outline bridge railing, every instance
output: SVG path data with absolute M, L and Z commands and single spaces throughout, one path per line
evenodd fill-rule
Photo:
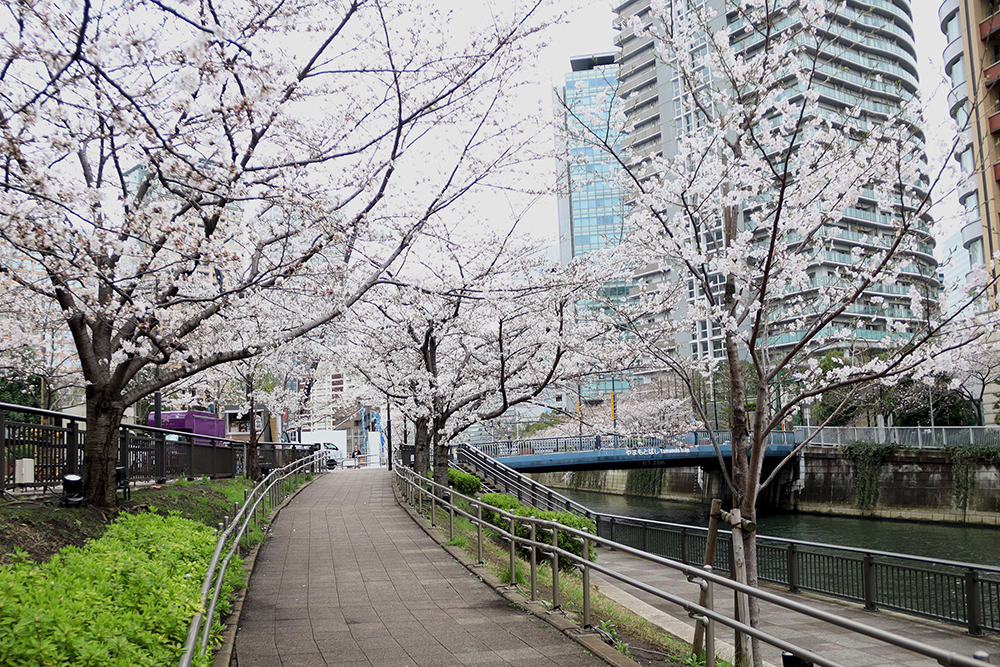
M 480 563 L 483 559 L 482 544 L 487 529 L 509 544 L 509 572 L 516 572 L 518 551 L 529 554 L 530 599 L 537 600 L 539 595 L 537 562 L 541 558 L 551 561 L 551 608 L 560 609 L 560 564 L 569 562 L 582 570 L 583 626 L 591 625 L 590 576 L 593 571 L 627 586 L 649 593 L 669 603 L 679 606 L 705 628 L 705 664 L 715 664 L 717 631 L 723 626 L 745 633 L 813 664 L 829 667 L 840 667 L 840 663 L 760 628 L 753 628 L 715 609 L 716 586 L 727 591 L 754 597 L 802 616 L 845 629 L 930 658 L 943 665 L 974 667 L 989 664 L 990 656 L 984 653 L 969 657 L 873 627 L 869 624 L 815 608 L 788 597 L 734 581 L 706 568 L 686 564 L 597 535 L 538 518 L 521 516 L 487 505 L 478 499 L 462 495 L 403 466 L 396 466 L 395 479 L 401 500 L 426 517 L 434 527 L 439 520 L 447 520 L 450 539 L 455 539 L 456 516 L 469 522 L 477 529 Z M 703 591 L 702 604 L 691 602 L 675 591 L 665 591 L 588 559 L 591 543 L 601 546 L 615 548 L 647 562 L 650 567 L 665 567 L 682 573 Z M 560 548 L 559 533 L 568 534 L 580 544 L 580 555 Z M 491 524 L 482 517 L 491 515 L 502 519 Z
M 982 565 L 758 535 L 759 579 L 786 587 L 792 592 L 808 591 L 862 603 L 865 609 L 885 608 L 936 620 L 965 625 L 971 634 L 980 634 L 985 630 L 1000 632 L 1000 568 Z M 471 446 L 460 446 L 457 451 L 458 461 L 481 476 L 488 486 L 542 509 L 571 511 L 594 520 L 599 535 L 612 541 L 692 565 L 703 565 L 707 528 L 595 512 L 489 457 Z M 714 567 L 716 571 L 731 573 L 733 560 L 731 536 L 728 532 L 719 532 Z
M 698 431 L 673 436 L 622 434 L 602 434 L 507 440 L 474 445 L 480 450 L 495 458 L 613 449 L 663 448 L 703 446 L 712 444 L 709 431 Z M 795 431 L 774 431 L 768 435 L 768 444 L 795 444 L 797 435 Z M 716 441 L 721 444 L 731 443 L 731 435 L 729 431 L 713 431 Z
M 795 433 L 800 443 L 815 432 L 810 444 L 825 446 L 841 446 L 856 442 L 894 443 L 905 449 L 942 449 L 963 445 L 993 445 L 1000 444 L 1000 427 L 993 426 L 939 427 L 933 428 L 929 427 L 848 427 L 796 428 Z

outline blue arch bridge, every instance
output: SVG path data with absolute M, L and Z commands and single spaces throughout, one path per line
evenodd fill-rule
M 601 435 L 498 441 L 473 445 L 478 449 L 516 471 L 539 472 L 622 469 L 652 467 L 702 467 L 710 469 L 719 467 L 718 455 L 708 433 L 704 431 L 664 438 L 650 436 Z M 765 463 L 776 464 L 790 454 L 796 446 L 796 434 L 791 431 L 774 431 L 769 436 L 765 456 Z M 727 431 L 714 431 L 715 437 L 727 466 L 732 455 L 731 434 Z

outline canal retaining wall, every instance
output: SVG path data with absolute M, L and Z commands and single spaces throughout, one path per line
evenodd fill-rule
M 771 487 L 765 490 L 759 506 L 797 511 L 922 521 L 959 522 L 1000 526 L 1000 471 L 996 465 L 982 463 L 968 465 L 968 483 L 963 485 L 960 465 L 958 472 L 949 452 L 926 450 L 901 451 L 889 456 L 877 475 L 878 500 L 866 508 L 858 497 L 858 475 L 854 463 L 836 447 L 806 447 L 798 459 L 787 464 Z M 549 487 L 708 503 L 712 498 L 727 497 L 720 471 L 697 468 L 641 468 L 622 470 L 535 473 L 530 476 Z M 964 510 L 959 506 L 963 490 L 969 499 Z

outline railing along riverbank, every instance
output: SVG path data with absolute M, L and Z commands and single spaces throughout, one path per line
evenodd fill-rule
M 0 403 L 0 447 L 2 470 L 0 477 L 0 493 L 11 490 L 41 490 L 52 489 L 61 485 L 63 475 L 80 473 L 82 466 L 86 418 L 57 412 Z M 124 424 L 119 429 L 118 466 L 123 467 L 128 482 L 150 482 L 185 477 L 222 477 L 243 475 L 246 458 L 246 442 L 138 425 Z M 258 455 L 261 463 L 281 466 L 313 453 L 314 446 L 258 443 Z M 9 418 L 11 414 L 22 415 L 21 420 Z
M 591 625 L 590 574 L 597 572 L 630 588 L 646 592 L 683 609 L 704 628 L 705 664 L 715 664 L 716 651 L 715 638 L 719 626 L 731 628 L 798 657 L 824 667 L 845 667 L 844 665 L 782 638 L 740 622 L 715 609 L 716 587 L 727 589 L 726 595 L 739 594 L 752 597 L 802 615 L 935 660 L 940 664 L 967 667 L 982 667 L 989 663 L 990 655 L 963 656 L 812 607 L 769 591 L 741 584 L 715 572 L 709 567 L 696 567 L 613 541 L 603 535 L 594 535 L 552 522 L 509 513 L 435 483 L 403 466 L 396 466 L 394 476 L 403 500 L 436 525 L 440 511 L 446 512 L 449 520 L 449 538 L 455 539 L 455 517 L 462 517 L 476 526 L 479 545 L 478 561 L 483 562 L 482 543 L 485 531 L 491 531 L 509 544 L 510 572 L 516 572 L 517 551 L 525 551 L 529 554 L 530 599 L 538 600 L 537 565 L 539 558 L 551 560 L 552 592 L 551 605 L 554 610 L 561 607 L 559 575 L 561 562 L 571 562 L 582 571 L 583 626 Z M 695 603 L 558 547 L 558 533 L 568 534 L 581 543 L 581 554 L 588 555 L 590 543 L 620 550 L 656 565 L 679 571 L 704 592 L 703 604 Z M 489 511 L 502 517 L 508 527 L 499 527 L 483 520 L 484 511 Z M 518 535 L 517 526 L 527 526 L 530 532 L 528 538 Z
M 791 592 L 808 591 L 858 602 L 870 610 L 882 608 L 965 626 L 972 635 L 979 635 L 985 630 L 1000 632 L 1000 568 L 996 567 L 757 535 L 759 580 L 786 587 Z M 456 451 L 459 464 L 481 477 L 487 485 L 518 498 L 520 502 L 551 510 L 574 512 L 595 521 L 599 535 L 611 541 L 689 564 L 703 564 L 708 528 L 598 513 L 507 467 L 475 448 L 462 445 Z M 733 557 L 730 533 L 720 532 L 714 565 L 715 571 L 731 573 Z

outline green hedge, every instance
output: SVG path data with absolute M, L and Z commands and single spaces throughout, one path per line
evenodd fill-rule
M 482 485 L 481 479 L 474 475 L 452 468 L 448 469 L 449 486 L 454 489 L 459 493 L 463 495 L 474 497 L 480 493 Z M 429 470 L 427 474 L 428 479 L 433 479 L 433 472 Z
M 178 517 L 147 514 L 125 515 L 112 524 L 102 537 L 80 548 L 67 546 L 48 562 L 41 565 L 26 561 L 0 568 L 0 665 L 26 664 L 64 666 L 172 665 L 178 663 L 191 619 L 199 609 L 201 584 L 217 540 L 212 530 L 203 524 Z M 228 570 L 218 613 L 226 614 L 233 589 L 242 584 L 243 566 L 235 557 Z M 210 665 L 212 653 L 195 660 L 196 665 Z
M 480 493 L 482 484 L 480 478 L 474 475 L 455 469 L 449 469 L 449 483 L 457 492 L 463 495 L 474 497 Z
M 596 524 L 591 520 L 572 513 L 541 510 L 535 507 L 523 505 L 514 497 L 506 494 L 489 493 L 482 496 L 482 501 L 500 510 L 520 516 L 530 517 L 556 522 L 571 528 L 596 534 Z M 564 531 L 558 531 L 558 546 L 565 551 L 582 556 L 582 546 L 575 535 Z M 498 512 L 484 508 L 483 519 L 505 531 L 509 531 L 509 520 Z M 517 536 L 526 539 L 530 537 L 530 527 L 526 524 L 518 522 L 516 528 Z M 595 544 L 590 541 L 588 559 L 596 562 L 597 553 Z M 536 531 L 536 541 L 545 542 L 550 540 L 548 533 L 540 534 Z M 564 561 L 560 563 L 561 567 L 574 567 L 576 563 Z

